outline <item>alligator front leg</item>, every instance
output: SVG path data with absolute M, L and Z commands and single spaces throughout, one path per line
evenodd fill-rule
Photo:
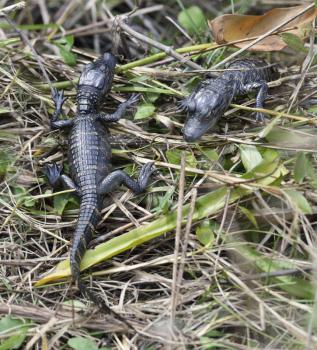
M 124 115 L 127 109 L 136 103 L 139 99 L 140 94 L 133 94 L 129 99 L 124 102 L 120 104 L 115 112 L 111 114 L 107 114 L 101 113 L 97 116 L 97 120 L 105 122 L 116 122 L 121 119 Z
M 46 164 L 43 168 L 43 172 L 46 177 L 47 177 L 49 182 L 53 189 L 57 187 L 60 183 L 61 184 L 67 189 L 74 189 L 76 195 L 81 196 L 81 191 L 79 187 L 73 182 L 73 180 L 66 175 L 61 173 L 62 171 L 62 167 L 58 166 L 55 162 L 51 164 Z
M 260 82 L 256 82 L 248 84 L 246 84 L 243 88 L 243 90 L 247 93 L 252 91 L 256 89 L 259 89 L 256 98 L 256 108 L 264 108 L 264 100 L 266 99 L 268 90 L 268 86 L 266 82 L 262 81 Z M 257 122 L 264 122 L 265 118 L 264 119 L 264 114 L 260 112 L 256 112 L 255 117 Z
M 64 93 L 62 89 L 59 93 L 59 91 L 55 89 L 53 89 L 52 98 L 55 104 L 55 110 L 51 118 L 50 119 L 51 128 L 54 129 L 58 129 L 67 127 L 71 127 L 73 124 L 73 120 L 70 119 L 66 120 L 59 120 L 59 118 L 62 113 L 62 107 L 67 98 L 65 96 L 64 98 Z
M 139 176 L 138 181 L 133 180 L 131 177 L 124 172 L 120 170 L 115 171 L 109 174 L 101 183 L 99 189 L 99 194 L 103 195 L 112 192 L 116 188 L 122 184 L 123 184 L 133 191 L 135 193 L 142 193 L 146 188 L 150 176 L 154 171 L 153 161 L 142 166 Z

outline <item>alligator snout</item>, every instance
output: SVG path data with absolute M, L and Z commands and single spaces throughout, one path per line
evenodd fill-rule
M 195 141 L 203 135 L 209 128 L 209 123 L 203 122 L 198 118 L 191 116 L 189 116 L 186 121 L 183 130 L 183 137 L 185 141 L 189 142 L 193 142 Z

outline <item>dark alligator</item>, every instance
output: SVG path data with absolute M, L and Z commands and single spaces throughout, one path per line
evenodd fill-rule
M 188 116 L 184 124 L 183 135 L 185 140 L 191 142 L 196 140 L 213 127 L 229 106 L 233 98 L 238 95 L 242 95 L 252 91 L 258 89 L 258 93 L 256 97 L 256 108 L 263 108 L 263 104 L 266 97 L 268 88 L 267 82 L 273 80 L 276 75 L 275 69 L 262 60 L 253 58 L 246 58 L 236 60 L 229 64 L 226 71 L 219 77 L 215 79 L 207 79 L 202 81 L 193 92 L 192 94 L 181 102 L 181 108 L 188 110 Z M 256 112 L 256 121 L 263 121 L 264 117 L 262 113 Z
M 70 127 L 68 160 L 70 166 L 71 178 L 61 173 L 61 167 L 55 164 L 49 164 L 44 167 L 44 172 L 53 188 L 59 185 L 75 190 L 81 201 L 79 216 L 74 235 L 70 256 L 70 261 L 72 276 L 76 282 L 81 293 L 93 301 L 102 309 L 113 314 L 122 321 L 126 323 L 122 318 L 111 310 L 100 297 L 85 286 L 81 279 L 80 268 L 82 257 L 91 239 L 96 226 L 100 219 L 100 212 L 102 208 L 103 197 L 120 185 L 124 184 L 135 193 L 140 193 L 144 191 L 153 170 L 153 163 L 147 163 L 141 169 L 138 181 L 134 180 L 121 170 L 111 171 L 111 150 L 108 130 L 103 123 L 116 122 L 124 115 L 126 109 L 137 102 L 139 96 L 133 95 L 125 102 L 119 105 L 118 109 L 112 114 L 100 113 L 101 102 L 111 88 L 117 59 L 111 53 L 106 53 L 95 61 L 85 66 L 79 80 L 77 96 L 77 112 L 74 119 L 61 120 L 62 106 L 65 101 L 63 91 L 59 92 L 55 90 L 52 97 L 55 103 L 55 111 L 51 118 L 51 129 Z

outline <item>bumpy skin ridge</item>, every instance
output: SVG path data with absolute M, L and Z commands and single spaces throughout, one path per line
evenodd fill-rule
M 54 91 L 53 98 L 56 109 L 51 119 L 51 128 L 71 127 L 69 138 L 69 150 L 68 154 L 71 176 L 70 178 L 61 174 L 61 168 L 55 164 L 46 165 L 44 172 L 48 178 L 53 188 L 62 183 L 66 187 L 75 189 L 81 200 L 80 209 L 73 240 L 70 257 L 72 275 L 82 294 L 93 301 L 106 312 L 114 314 L 116 318 L 127 324 L 125 320 L 110 309 L 100 297 L 85 286 L 81 279 L 80 272 L 80 263 L 90 241 L 93 233 L 100 219 L 103 196 L 111 191 L 120 184 L 124 184 L 133 191 L 138 193 L 144 191 L 153 169 L 152 163 L 145 164 L 140 171 L 139 181 L 135 181 L 122 171 L 118 170 L 111 173 L 111 150 L 108 130 L 103 123 L 117 121 L 122 117 L 128 107 L 134 104 L 137 100 L 136 96 L 132 96 L 129 100 L 120 105 L 116 112 L 112 114 L 104 114 L 99 111 L 102 99 L 109 92 L 113 79 L 116 62 L 115 58 L 112 54 L 106 53 L 94 62 L 86 65 L 79 81 L 77 96 L 77 114 L 73 120 L 58 120 L 62 106 L 65 100 L 63 92 Z
M 272 80 L 276 74 L 275 70 L 264 61 L 253 58 L 246 59 L 235 60 L 227 66 L 228 69 L 219 77 L 215 79 L 207 79 L 202 81 L 193 92 L 191 95 L 181 102 L 181 107 L 188 111 L 188 116 L 183 129 L 184 139 L 191 142 L 196 140 L 213 127 L 226 110 L 235 96 L 245 94 L 253 90 L 259 89 L 256 101 L 256 108 L 263 108 L 264 99 L 266 98 L 268 89 L 267 82 Z M 260 113 L 256 113 L 256 119 L 262 121 L 264 116 Z

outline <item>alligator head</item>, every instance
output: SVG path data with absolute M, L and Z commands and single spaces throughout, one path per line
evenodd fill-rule
M 219 118 L 224 112 L 228 104 L 226 97 L 222 93 L 209 90 L 205 87 L 198 87 L 196 91 L 181 103 L 181 106 L 188 111 L 188 116 L 185 122 L 183 132 L 183 136 L 186 141 L 191 142 L 195 141 L 213 127 Z
M 102 95 L 106 93 L 110 89 L 114 75 L 115 68 L 116 64 L 116 60 L 115 56 L 110 53 L 105 53 L 95 61 L 86 65 L 85 66 L 79 80 L 79 86 L 88 86 L 94 88 L 98 90 L 98 94 Z

